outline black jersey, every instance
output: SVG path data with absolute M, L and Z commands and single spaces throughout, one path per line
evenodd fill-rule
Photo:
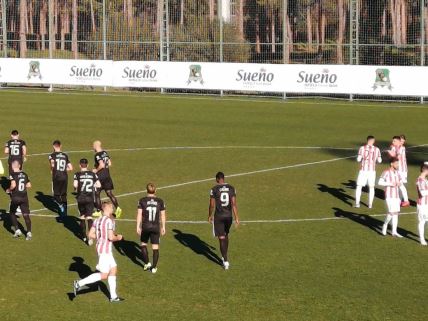
M 18 139 L 13 139 L 8 141 L 5 145 L 5 147 L 9 149 L 9 162 L 11 162 L 15 160 L 19 160 L 22 161 L 24 156 L 23 155 L 23 147 L 26 146 L 26 145 L 25 141 Z
M 55 152 L 50 155 L 49 156 L 49 161 L 54 162 L 52 170 L 52 174 L 53 178 L 67 178 L 68 174 L 67 173 L 67 168 L 70 161 L 67 154 L 66 154 L 62 152 Z
M 97 172 L 97 173 L 100 178 L 100 179 L 105 178 L 110 176 L 109 168 L 109 164 L 110 158 L 107 152 L 105 151 L 101 151 L 97 153 L 96 153 L 94 158 L 95 160 L 95 168 L 98 169 L 99 167 L 100 161 L 103 161 L 105 167 Z
M 210 193 L 210 197 L 215 200 L 215 215 L 231 217 L 232 215 L 232 198 L 236 196 L 236 192 L 234 187 L 228 184 L 220 184 L 222 185 L 217 185 L 211 189 Z
M 90 171 L 82 171 L 74 174 L 74 180 L 78 182 L 77 193 L 79 198 L 80 197 L 93 197 L 94 194 L 96 189 L 95 184 L 98 180 L 98 175 Z
M 154 225 L 159 226 L 160 220 L 160 213 L 166 209 L 165 204 L 163 200 L 157 197 L 143 197 L 138 203 L 138 209 L 143 209 L 143 223 L 142 221 L 143 226 Z
M 16 183 L 16 187 L 11 191 L 11 195 L 12 199 L 24 199 L 28 197 L 27 192 L 27 185 L 30 181 L 27 174 L 25 172 L 19 171 L 21 172 L 15 172 L 11 173 L 9 177 L 10 181 L 14 181 Z

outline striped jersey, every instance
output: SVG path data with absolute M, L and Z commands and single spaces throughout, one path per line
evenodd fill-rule
M 416 182 L 418 194 L 418 199 L 417 204 L 420 205 L 428 205 L 428 194 L 427 196 L 423 196 L 421 192 L 425 190 L 425 194 L 428 190 L 428 180 L 423 178 L 419 177 Z
M 115 231 L 115 225 L 114 221 L 110 218 L 106 216 L 103 216 L 95 221 L 93 225 L 95 229 L 97 242 L 96 248 L 99 255 L 104 254 L 112 254 L 112 242 L 108 238 L 108 234 L 109 230 Z
M 360 170 L 365 171 L 375 171 L 376 163 L 379 160 L 381 160 L 381 153 L 378 147 L 369 145 L 365 145 L 360 147 L 358 154 L 358 160 L 361 161 L 361 165 Z
M 397 169 L 401 172 L 408 172 L 407 167 L 406 148 L 403 146 L 399 146 L 397 147 L 392 145 L 391 147 L 391 151 L 395 153 L 397 158 L 399 159 L 399 169 Z
M 399 174 L 399 172 L 393 169 L 388 169 L 383 172 L 381 176 L 381 180 L 382 178 L 388 186 L 385 186 L 385 198 L 388 199 L 395 199 L 400 198 L 399 193 L 399 184 L 400 186 L 402 180 Z M 391 186 L 394 185 L 396 186 Z

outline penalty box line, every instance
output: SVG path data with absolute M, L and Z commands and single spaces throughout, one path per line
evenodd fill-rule
M 354 158 L 355 155 L 351 156 L 325 160 L 313 162 L 290 165 L 272 168 L 253 171 L 246 172 L 227 175 L 226 178 L 240 177 L 244 176 L 248 176 L 256 174 L 277 171 L 294 168 L 304 167 L 314 165 L 329 163 L 347 159 Z M 188 182 L 175 184 L 164 186 L 157 188 L 157 190 L 162 190 L 180 187 L 201 183 L 209 182 L 213 181 L 213 177 L 209 178 L 190 181 Z M 146 193 L 146 190 L 139 191 L 121 194 L 116 196 L 116 198 L 121 198 Z M 32 211 L 32 213 L 36 213 L 48 210 L 47 208 L 43 208 Z M 78 203 L 72 203 L 67 205 L 69 207 L 76 206 Z M 106 196 L 103 200 L 108 199 Z

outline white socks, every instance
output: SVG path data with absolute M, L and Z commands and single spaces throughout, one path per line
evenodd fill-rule
M 108 282 L 111 298 L 112 299 L 113 299 L 117 298 L 116 287 L 116 276 L 109 276 L 108 278 Z
M 425 239 L 425 231 L 424 233 L 425 225 L 425 221 L 423 220 L 421 220 L 418 225 L 418 228 L 420 240 L 421 243 L 425 243 L 426 242 Z
M 401 191 L 404 202 L 408 202 L 409 201 L 408 196 L 407 190 L 404 184 L 403 183 L 400 187 L 400 191 Z
M 101 273 L 95 273 L 79 281 L 78 282 L 79 287 L 82 287 L 88 284 L 96 283 L 97 282 L 101 280 Z
M 385 219 L 384 224 L 387 226 L 390 222 L 391 221 L 393 216 L 391 214 L 387 214 L 386 218 Z
M 397 234 L 398 222 L 398 215 L 392 215 L 392 235 L 397 235 L 398 233 Z
M 357 186 L 356 189 L 356 198 L 355 196 L 356 202 L 355 201 L 356 205 L 359 205 L 360 203 L 362 191 L 362 186 Z
M 369 187 L 369 205 L 370 209 L 372 207 L 375 195 L 375 188 L 373 187 Z

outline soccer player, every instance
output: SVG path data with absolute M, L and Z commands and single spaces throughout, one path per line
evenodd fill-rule
M 96 202 L 97 211 L 94 215 L 95 217 L 100 215 L 101 198 L 100 194 L 103 189 L 115 207 L 115 214 L 116 218 L 120 218 L 122 211 L 120 207 L 116 198 L 113 193 L 114 187 L 113 182 L 111 178 L 109 169 L 112 165 L 111 160 L 107 152 L 103 150 L 102 145 L 100 141 L 95 141 L 93 144 L 93 148 L 95 152 L 95 167 L 93 172 L 97 174 L 101 183 L 101 188 L 97 188 L 96 193 L 95 204 Z
M 165 226 L 166 222 L 166 209 L 164 201 L 156 196 L 156 188 L 154 184 L 150 183 L 147 186 L 147 196 L 140 199 L 137 212 L 137 233 L 141 239 L 141 248 L 144 264 L 144 271 L 150 270 L 153 274 L 157 272 L 157 265 L 159 257 L 159 251 L 160 235 L 164 236 L 166 232 Z M 147 246 L 150 239 L 153 253 L 153 266 L 149 261 Z
M 80 163 L 80 172 L 74 173 L 74 179 L 73 184 L 74 188 L 77 193 L 77 199 L 78 207 L 80 215 L 80 223 L 82 234 L 82 238 L 84 242 L 91 246 L 93 244 L 93 240 L 91 238 L 87 239 L 86 228 L 86 221 L 88 226 L 88 231 L 92 228 L 93 219 L 92 215 L 94 210 L 94 198 L 96 189 L 101 187 L 101 185 L 97 176 L 97 175 L 88 169 L 88 159 L 81 159 L 79 163 Z
M 418 217 L 418 228 L 420 239 L 420 244 L 427 247 L 427 243 L 425 239 L 425 224 L 428 220 L 428 164 L 424 163 L 421 167 L 420 174 L 416 182 L 418 195 L 417 207 Z
M 10 215 L 15 231 L 13 238 L 18 238 L 23 234 L 19 227 L 17 219 L 16 214 L 18 207 L 20 207 L 25 221 L 27 231 L 26 236 L 27 241 L 32 239 L 32 231 L 31 224 L 29 203 L 27 191 L 28 188 L 31 188 L 31 184 L 27 174 L 21 170 L 21 164 L 17 159 L 11 162 L 12 172 L 10 175 L 10 187 L 5 191 L 11 195 Z
M 89 232 L 89 237 L 97 242 L 96 247 L 98 255 L 98 263 L 96 268 L 98 272 L 92 274 L 84 279 L 73 282 L 73 291 L 75 296 L 77 296 L 79 290 L 84 286 L 103 280 L 108 280 L 108 282 L 110 293 L 110 302 L 120 302 L 125 300 L 117 296 L 116 287 L 117 265 L 113 256 L 112 247 L 112 243 L 123 239 L 123 236 L 119 234 L 115 234 L 115 225 L 113 213 L 113 204 L 109 201 L 102 202 L 102 209 L 103 213 L 101 218 L 96 219 Z
M 391 148 L 388 152 L 390 156 L 394 158 L 398 158 L 399 162 L 399 166 L 398 170 L 400 174 L 403 183 L 400 187 L 400 190 L 403 200 L 401 204 L 402 207 L 407 207 L 411 204 L 409 202 L 407 190 L 405 186 L 407 182 L 407 174 L 408 170 L 407 167 L 406 150 L 405 146 L 406 139 L 404 135 L 399 136 L 394 136 L 392 142 Z
M 385 198 L 388 210 L 382 230 L 382 235 L 387 235 L 388 224 L 392 221 L 392 236 L 401 238 L 402 236 L 397 232 L 398 222 L 398 218 L 400 211 L 400 202 L 399 189 L 403 182 L 401 178 L 398 170 L 400 162 L 398 158 L 392 158 L 390 161 L 390 168 L 384 171 L 381 176 L 379 180 L 379 185 L 385 187 Z
M 11 135 L 11 139 L 5 143 L 4 153 L 8 156 L 9 171 L 10 175 L 13 171 L 12 166 L 12 161 L 18 161 L 20 168 L 18 169 L 22 169 L 23 163 L 26 159 L 27 149 L 25 141 L 21 140 L 18 130 L 12 130 Z
M 62 220 L 67 214 L 67 195 L 68 175 L 68 171 L 72 171 L 73 167 L 71 163 L 67 154 L 61 151 L 62 146 L 60 140 L 55 140 L 53 143 L 53 148 L 54 152 L 49 155 L 49 162 L 52 175 L 52 186 L 54 199 L 56 204 L 58 205 L 60 217 Z
M 225 270 L 228 270 L 230 266 L 228 259 L 229 232 L 233 221 L 232 214 L 234 215 L 236 226 L 240 224 L 238 213 L 235 188 L 229 184 L 225 183 L 225 178 L 224 173 L 218 172 L 216 175 L 216 179 L 217 185 L 212 188 L 210 192 L 210 196 L 208 220 L 212 225 L 213 222 L 214 235 L 219 238 L 220 249 L 222 256 L 223 266 Z
M 361 163 L 359 172 L 357 180 L 356 195 L 355 199 L 356 199 L 355 207 L 358 208 L 360 207 L 360 202 L 362 191 L 363 186 L 369 185 L 369 203 L 368 207 L 372 208 L 375 193 L 376 173 L 375 168 L 377 163 L 382 163 L 381 153 L 378 147 L 374 146 L 375 140 L 375 136 L 368 136 L 366 145 L 360 147 L 358 154 L 357 161 Z

